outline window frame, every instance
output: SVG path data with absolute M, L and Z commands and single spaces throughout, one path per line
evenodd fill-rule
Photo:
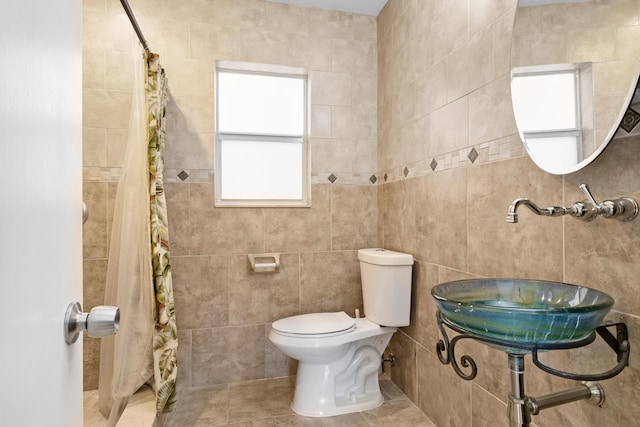
M 309 131 L 310 113 L 309 78 L 308 73 L 305 69 L 275 65 L 242 62 L 224 61 L 215 61 L 215 82 L 214 91 L 215 113 L 215 141 L 214 206 L 219 207 L 311 207 L 311 191 Z M 247 133 L 237 132 L 221 132 L 218 125 L 219 121 L 219 99 L 218 94 L 220 71 L 233 73 L 260 75 L 301 79 L 303 83 L 303 131 L 301 135 Z M 301 190 L 302 194 L 300 199 L 229 199 L 222 198 L 222 141 L 242 140 L 247 138 L 251 141 L 268 143 L 273 142 L 300 143 L 302 148 L 301 169 Z

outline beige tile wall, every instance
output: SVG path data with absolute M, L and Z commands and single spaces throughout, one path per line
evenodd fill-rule
M 439 426 L 507 426 L 506 403 L 510 388 L 506 354 L 477 343 L 462 343 L 456 352 L 470 355 L 478 362 L 479 376 L 471 382 L 460 379 L 450 366 L 441 365 L 434 350 L 439 336 L 429 289 L 440 282 L 475 277 L 532 277 L 587 285 L 607 292 L 617 300 L 610 319 L 625 319 L 630 329 L 632 349 L 640 344 L 635 331 L 640 325 L 640 299 L 638 295 L 640 224 L 601 219 L 588 224 L 571 218 L 543 218 L 524 211 L 517 225 L 504 222 L 508 205 L 517 197 L 528 197 L 542 205 L 569 204 L 583 198 L 577 186 L 586 181 L 599 199 L 626 196 L 640 198 L 640 141 L 636 137 L 614 141 L 594 163 L 582 171 L 564 177 L 545 174 L 515 147 L 519 144 L 510 104 L 509 81 L 509 45 L 516 0 L 390 0 L 377 20 L 379 56 L 378 155 L 381 176 L 387 172 L 388 182 L 378 187 L 379 237 L 385 247 L 414 254 L 415 260 L 411 325 L 395 335 L 389 348 L 396 357 L 396 367 L 392 369 L 392 380 Z M 632 351 L 630 366 L 618 377 L 602 382 L 608 399 L 602 409 L 580 402 L 544 411 L 533 419 L 538 426 L 568 426 L 635 425 L 640 415 L 640 404 L 632 391 L 640 388 L 640 356 Z M 545 355 L 544 362 L 575 372 L 602 372 L 616 365 L 615 354 L 599 343 L 589 348 Z M 542 373 L 527 360 L 525 389 L 532 397 L 570 387 L 575 383 Z M 474 148 L 480 156 L 473 162 L 466 156 Z M 625 16 L 637 23 L 639 9 Z M 437 164 L 434 171 L 430 166 L 434 158 Z
M 271 346 L 267 338 L 270 323 L 284 316 L 315 311 L 363 310 L 356 249 L 377 246 L 377 188 L 369 179 L 377 173 L 377 68 L 376 23 L 373 17 L 294 7 L 257 0 L 129 0 L 152 50 L 159 53 L 169 80 L 165 173 L 175 298 L 179 335 L 179 383 L 182 387 L 201 386 L 289 375 L 294 372 L 291 362 Z M 308 68 L 310 75 L 311 96 L 312 208 L 269 209 L 213 208 L 214 123 L 213 72 L 215 59 L 259 62 Z M 133 61 L 131 50 L 132 30 L 117 0 L 84 1 L 84 198 L 91 212 L 84 229 L 85 285 L 85 307 L 101 304 L 107 264 L 109 224 L 126 140 L 131 98 Z M 282 252 L 280 273 L 253 275 L 248 272 L 247 253 Z M 99 341 L 85 340 L 85 389 L 97 388 Z M 176 176 L 183 170 L 190 175 L 184 182 Z M 326 178 L 332 173 L 339 179 L 332 184 Z

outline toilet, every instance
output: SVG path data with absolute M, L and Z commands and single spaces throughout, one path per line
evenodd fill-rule
M 362 282 L 364 317 L 353 318 L 344 312 L 302 314 L 278 320 L 272 324 L 269 339 L 278 349 L 288 356 L 299 361 L 294 396 L 291 407 L 298 414 L 310 417 L 326 417 L 372 409 L 381 405 L 384 399 L 380 390 L 378 379 L 382 355 L 397 327 L 408 326 L 410 321 L 411 280 L 413 259 L 412 255 L 378 248 L 358 250 Z

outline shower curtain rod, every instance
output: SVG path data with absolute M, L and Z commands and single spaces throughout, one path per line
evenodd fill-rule
M 141 43 L 147 55 L 150 55 L 150 51 L 146 40 L 143 35 L 141 30 L 127 0 L 120 0 L 121 3 Z

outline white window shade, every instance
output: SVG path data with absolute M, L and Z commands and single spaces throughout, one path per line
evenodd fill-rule
M 303 151 L 302 142 L 272 142 L 245 140 L 223 140 L 221 142 L 221 155 L 224 160 L 220 175 L 222 182 L 226 184 L 221 189 L 221 198 L 228 200 L 303 200 L 303 189 L 301 185 L 303 171 L 302 167 Z
M 518 122 L 518 127 L 524 132 L 547 131 L 570 129 L 576 129 L 578 125 L 578 115 L 575 77 L 575 71 L 570 72 L 513 76 L 512 87 L 514 103 L 514 109 Z
M 559 136 L 532 138 L 527 139 L 525 143 L 532 156 L 542 156 L 549 161 L 548 167 L 551 170 L 563 170 L 576 164 L 578 160 L 578 147 L 580 142 L 577 136 L 566 135 Z
M 304 108 L 305 98 L 303 78 L 288 77 L 220 71 L 218 77 L 218 85 L 219 131 L 223 133 L 243 133 L 277 135 L 295 135 L 302 136 L 304 132 Z

